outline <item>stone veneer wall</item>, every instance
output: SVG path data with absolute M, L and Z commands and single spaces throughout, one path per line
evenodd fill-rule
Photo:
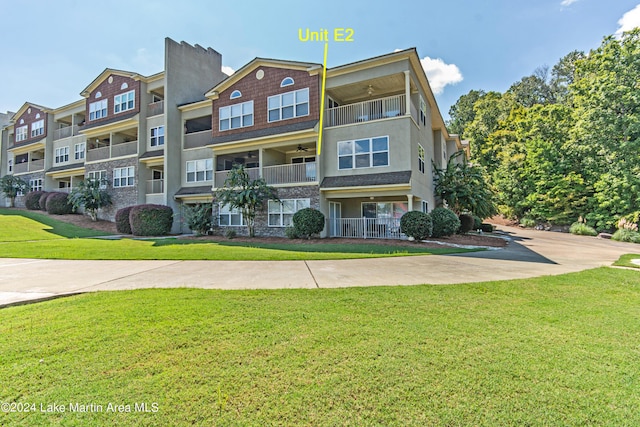
M 277 188 L 278 197 L 281 199 L 299 199 L 310 198 L 310 207 L 316 209 L 320 210 L 320 195 L 319 186 L 314 185 L 312 186 L 307 186 L 285 187 Z M 286 237 L 285 232 L 285 227 L 268 227 L 268 215 L 267 208 L 265 205 L 265 210 L 257 213 L 255 227 L 255 235 L 261 237 Z M 235 227 L 218 227 L 217 229 L 220 234 L 224 234 L 227 229 L 232 229 L 240 236 L 244 236 L 248 235 L 247 226 Z M 218 224 L 218 205 L 214 204 L 213 208 L 214 226 Z
M 36 172 L 17 176 L 29 184 L 30 179 L 39 179 L 37 178 L 43 179 L 43 191 L 58 191 L 58 189 L 49 190 L 44 188 L 44 172 L 40 171 L 41 172 Z M 15 207 L 21 208 L 25 208 L 24 196 L 17 196 L 15 199 Z M 27 191 L 29 190 L 27 187 Z
M 118 168 L 133 166 L 137 169 L 139 166 L 137 157 L 131 157 L 104 162 L 88 164 L 85 164 L 85 173 L 88 174 L 89 172 L 106 170 L 109 183 L 107 188 L 112 200 L 112 204 L 105 208 L 99 209 L 98 218 L 105 220 L 114 221 L 116 212 L 121 208 L 138 204 L 138 187 L 139 183 L 137 177 L 137 170 L 134 173 L 134 185 L 131 187 L 125 187 L 113 188 L 113 169 Z

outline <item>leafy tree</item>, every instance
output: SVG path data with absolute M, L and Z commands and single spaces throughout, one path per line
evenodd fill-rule
M 513 94 L 515 102 L 525 107 L 531 107 L 537 104 L 546 104 L 555 102 L 552 89 L 548 83 L 548 66 L 537 68 L 533 75 L 524 77 L 520 81 L 515 83 L 509 88 L 508 92 Z
M 217 201 L 234 209 L 240 209 L 247 226 L 249 237 L 255 237 L 255 219 L 257 212 L 264 209 L 265 202 L 268 200 L 279 200 L 276 190 L 272 187 L 268 186 L 265 180 L 261 178 L 252 179 L 242 165 L 235 165 L 229 172 L 223 186 L 216 191 L 214 196 Z
M 471 212 L 483 218 L 491 217 L 497 212 L 493 199 L 493 194 L 485 179 L 484 170 L 480 166 L 471 164 L 467 162 L 463 152 L 458 152 L 449 157 L 446 169 L 439 169 L 434 163 L 435 192 L 442 200 L 446 201 L 449 207 L 458 214 L 465 212 Z M 463 161 L 459 164 L 458 157 L 462 157 Z
M 198 203 L 200 204 L 188 205 L 184 205 L 184 214 L 185 220 L 189 228 L 199 235 L 205 235 L 211 228 L 213 223 L 212 212 L 212 207 L 211 203 Z
M 75 210 L 82 207 L 90 217 L 92 221 L 97 221 L 97 216 L 98 210 L 111 204 L 111 198 L 108 192 L 101 186 L 105 186 L 106 181 L 97 179 L 88 178 L 79 183 L 71 192 L 69 195 L 69 201 Z
M 475 111 L 474 106 L 477 101 L 486 95 L 486 91 L 471 90 L 468 94 L 462 95 L 454 105 L 450 107 L 449 114 L 451 119 L 448 124 L 448 128 L 451 133 L 461 135 L 459 136 L 464 137 L 465 130 L 469 124 L 473 122 L 475 118 Z
M 575 81 L 575 73 L 578 61 L 582 60 L 586 57 L 583 51 L 572 51 L 559 60 L 559 61 L 552 69 L 551 74 L 551 78 L 549 83 L 553 96 L 557 103 L 568 104 L 570 101 L 570 93 L 569 86 Z
M 19 177 L 12 175 L 4 175 L 0 180 L 0 191 L 6 195 L 10 200 L 10 207 L 15 207 L 15 199 L 18 194 L 26 192 L 28 188 L 28 183 Z

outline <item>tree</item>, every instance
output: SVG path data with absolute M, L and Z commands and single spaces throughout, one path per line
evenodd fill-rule
M 199 235 L 205 235 L 211 228 L 213 223 L 212 212 L 212 207 L 211 203 L 198 203 L 200 204 L 188 205 L 184 205 L 184 218 L 189 228 Z
M 509 88 L 508 92 L 513 94 L 515 101 L 519 104 L 525 107 L 531 107 L 537 104 L 544 104 L 555 103 L 552 89 L 547 82 L 548 78 L 548 67 L 544 66 L 536 69 L 533 75 L 524 77 L 520 81 L 515 83 Z
M 15 199 L 18 194 L 26 192 L 28 188 L 28 183 L 23 180 L 19 177 L 11 175 L 6 175 L 0 179 L 0 189 L 10 200 L 10 207 L 15 207 Z
M 451 210 L 458 214 L 465 212 L 471 212 L 482 218 L 490 217 L 497 213 L 493 200 L 493 194 L 486 181 L 483 169 L 479 166 L 468 163 L 464 157 L 464 152 L 460 151 L 450 156 L 446 169 L 439 169 L 434 163 L 435 192 L 442 200 L 446 201 Z M 464 160 L 459 164 L 457 158 L 462 156 Z
M 451 118 L 447 126 L 450 133 L 457 134 L 464 138 L 465 130 L 470 123 L 474 121 L 476 112 L 475 114 L 474 106 L 477 101 L 485 96 L 487 92 L 475 90 L 471 90 L 468 94 L 462 95 L 454 105 L 450 107 L 449 114 Z
M 99 209 L 111 204 L 111 198 L 108 192 L 102 187 L 105 186 L 105 181 L 97 179 L 88 178 L 85 180 L 80 182 L 71 192 L 69 196 L 69 201 L 75 210 L 82 207 L 90 217 L 92 221 L 97 221 L 97 214 Z
M 276 190 L 272 187 L 268 186 L 265 180 L 261 178 L 252 179 L 242 165 L 235 165 L 229 172 L 223 186 L 216 191 L 214 196 L 215 200 L 232 209 L 240 209 L 244 220 L 247 226 L 249 237 L 255 237 L 255 219 L 257 212 L 263 210 L 266 200 L 279 200 Z

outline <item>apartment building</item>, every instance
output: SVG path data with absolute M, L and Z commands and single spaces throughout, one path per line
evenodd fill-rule
M 327 69 L 324 120 L 320 130 L 322 64 L 256 58 L 229 77 L 221 72 L 221 56 L 216 51 L 165 39 L 165 70 L 150 76 L 107 68 L 81 91 L 82 100 L 53 109 L 26 102 L 11 118 L 11 123 L 3 129 L 1 174 L 12 173 L 28 181 L 32 190 L 68 191 L 88 176 L 106 179 L 114 204 L 101 212 L 99 217 L 112 220 L 118 208 L 136 204 L 153 203 L 170 205 L 175 212 L 174 232 L 188 232 L 182 220 L 182 205 L 213 201 L 213 190 L 222 186 L 231 167 L 241 163 L 252 177 L 261 177 L 278 190 L 279 201 L 269 201 L 264 212 L 256 220 L 257 235 L 283 236 L 295 211 L 309 206 L 321 210 L 328 220 L 323 237 L 400 237 L 399 218 L 409 210 L 429 211 L 437 204 L 433 189 L 432 162 L 441 168 L 455 151 L 468 149 L 457 136 L 448 134 L 415 48 Z M 240 235 L 245 230 L 240 212 L 214 203 L 215 223 L 222 227 L 233 227 Z M 317 142 L 322 131 L 322 148 Z

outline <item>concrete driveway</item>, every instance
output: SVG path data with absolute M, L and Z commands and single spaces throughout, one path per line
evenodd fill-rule
M 433 284 L 446 284 L 522 278 L 573 272 L 610 264 L 626 253 L 640 253 L 640 246 L 583 236 L 506 227 L 500 227 L 500 231 L 512 239 L 507 249 L 441 256 L 416 256 L 392 258 L 328 261 L 124 261 L 90 261 L 11 259 L 0 259 L 0 308 L 4 305 L 82 292 L 147 288 L 192 287 L 211 289 L 245 289 L 326 288 L 360 286 Z

